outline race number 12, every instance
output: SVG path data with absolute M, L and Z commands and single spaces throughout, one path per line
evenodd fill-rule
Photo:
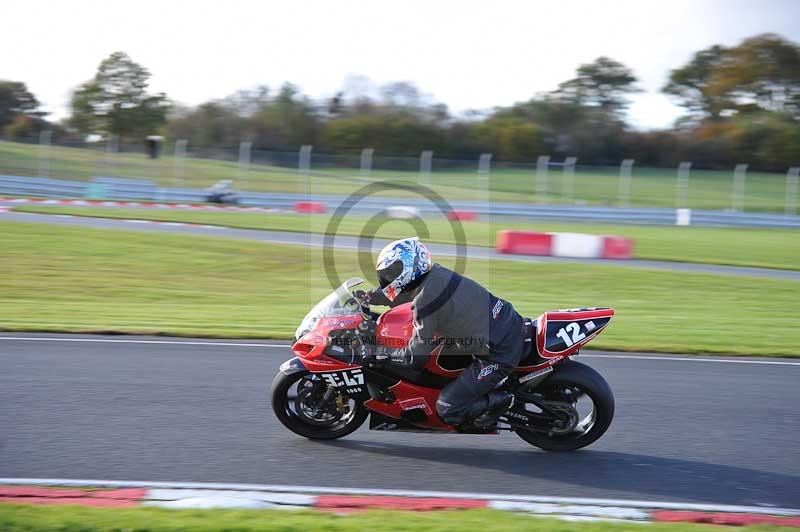
M 586 335 L 580 331 L 580 327 L 577 322 L 572 322 L 558 331 L 556 335 L 563 340 L 568 348 L 572 346 L 576 343 L 584 339 Z

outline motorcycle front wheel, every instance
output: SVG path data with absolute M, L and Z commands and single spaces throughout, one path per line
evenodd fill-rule
M 280 422 L 287 428 L 297 434 L 310 439 L 335 439 L 343 437 L 358 429 L 368 417 L 368 410 L 335 388 L 331 388 L 320 377 L 309 372 L 300 372 L 289 375 L 279 372 L 271 385 L 271 400 L 273 411 Z
M 547 451 L 570 451 L 579 449 L 593 443 L 607 431 L 613 419 L 615 407 L 613 394 L 610 387 L 603 377 L 592 368 L 578 362 L 568 361 L 557 368 L 551 376 L 535 388 L 534 392 L 543 396 L 550 406 L 563 412 L 569 420 L 547 432 L 519 429 L 515 431 L 520 438 L 533 445 Z M 536 410 L 533 405 L 526 404 L 525 409 Z

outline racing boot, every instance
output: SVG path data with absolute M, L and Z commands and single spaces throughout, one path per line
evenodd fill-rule
M 479 428 L 486 428 L 495 426 L 499 417 L 512 407 L 514 402 L 514 395 L 508 392 L 495 390 L 489 393 L 488 398 L 488 406 L 483 412 L 473 420 L 472 425 Z

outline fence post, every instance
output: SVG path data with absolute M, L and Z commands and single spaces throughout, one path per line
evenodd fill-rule
M 38 171 L 39 177 L 50 177 L 50 152 L 52 137 L 52 131 L 48 130 L 44 130 L 40 132 L 39 139 L 39 166 Z
M 251 158 L 251 152 L 252 142 L 248 141 L 240 141 L 238 165 L 239 180 L 244 184 L 239 187 L 243 190 L 248 184 L 248 177 Z
M 800 167 L 792 167 L 787 171 L 786 186 L 785 213 L 791 215 L 796 215 L 797 210 L 798 181 L 800 181 Z
M 691 162 L 681 162 L 678 167 L 676 191 L 676 208 L 687 208 L 689 179 L 690 177 Z
M 745 187 L 746 172 L 748 167 L 747 164 L 737 164 L 734 171 L 734 176 L 732 200 L 732 210 L 737 212 L 743 210 Z
M 106 163 L 106 173 L 110 175 L 116 174 L 115 168 L 113 168 L 115 161 L 113 155 L 119 151 L 119 139 L 116 135 L 110 134 L 107 139 L 106 148 L 106 155 L 105 159 Z
M 372 148 L 365 148 L 361 150 L 360 165 L 360 172 L 362 181 L 368 181 L 371 173 L 374 149 Z
M 624 159 L 620 166 L 618 200 L 619 205 L 623 207 L 628 207 L 630 202 L 630 198 L 632 175 L 632 168 L 635 162 L 635 159 Z
M 113 134 L 110 134 L 107 139 L 106 148 L 106 153 L 108 154 L 117 153 L 119 150 L 119 137 Z
M 174 154 L 174 164 L 173 187 L 183 187 L 184 173 L 184 165 L 188 141 L 185 139 L 179 139 L 175 141 Z
M 537 202 L 547 203 L 548 177 L 548 170 L 550 157 L 546 155 L 538 156 L 537 162 L 536 181 L 535 190 Z
M 484 153 L 480 155 L 478 169 L 479 178 L 483 184 L 488 184 L 492 154 L 490 153 Z
M 308 178 L 310 172 L 311 158 L 311 153 L 314 146 L 308 145 L 302 145 L 299 151 L 298 170 L 301 175 Z
M 420 176 L 422 181 L 427 185 L 430 183 L 431 172 L 432 168 L 432 163 L 433 151 L 429 150 L 421 151 L 420 160 Z
M 577 157 L 567 157 L 563 163 L 562 172 L 562 193 L 567 204 L 574 204 L 574 174 L 577 161 Z

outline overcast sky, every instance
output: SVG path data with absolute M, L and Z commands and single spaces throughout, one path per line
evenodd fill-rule
M 751 35 L 772 31 L 800 42 L 800 0 L 721 0 L 467 1 L 302 1 L 284 2 L 220 0 L 59 1 L 3 0 L 0 11 L 3 20 L 0 36 L 0 78 L 24 81 L 55 118 L 65 117 L 70 90 L 93 75 L 101 59 L 122 49 L 152 72 L 151 87 L 184 104 L 193 105 L 262 83 L 276 88 L 284 81 L 292 81 L 313 98 L 332 96 L 348 75 L 365 75 L 377 84 L 398 80 L 411 81 L 456 112 L 507 105 L 555 88 L 558 83 L 572 77 L 577 66 L 604 54 L 632 67 L 644 92 L 634 98 L 628 119 L 638 128 L 668 127 L 681 111 L 659 91 L 671 69 L 684 64 L 695 51 L 717 43 L 732 45 Z

